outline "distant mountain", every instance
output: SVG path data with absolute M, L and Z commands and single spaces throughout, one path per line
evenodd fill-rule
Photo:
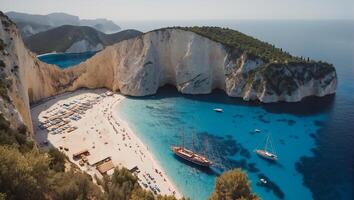
M 91 27 L 83 26 L 65 25 L 58 27 L 24 38 L 25 45 L 32 51 L 38 54 L 53 52 L 60 52 L 75 53 L 89 51 L 95 51 L 100 50 L 104 47 L 118 42 L 123 40 L 128 39 L 139 36 L 142 32 L 135 30 L 125 30 L 117 33 L 111 34 L 106 34 L 99 31 Z
M 25 38 L 32 35 L 36 34 L 36 33 L 48 30 L 51 28 L 52 28 L 52 26 L 40 24 L 32 22 L 29 22 L 20 21 L 16 22 L 17 27 L 20 29 L 22 37 Z
M 88 26 L 93 27 L 98 30 L 102 32 L 107 33 L 117 32 L 117 30 L 121 30 L 119 29 L 121 28 L 112 21 L 105 19 L 95 19 L 91 20 L 87 19 L 83 19 L 81 20 L 80 21 L 80 25 L 83 26 Z
M 118 32 L 121 28 L 112 21 L 105 19 L 81 19 L 77 16 L 71 15 L 64 13 L 53 13 L 46 15 L 42 15 L 30 14 L 15 12 L 7 12 L 6 14 L 17 24 L 20 30 L 23 37 L 27 37 L 40 32 L 64 25 L 87 26 L 92 27 L 100 31 L 105 33 L 109 33 Z

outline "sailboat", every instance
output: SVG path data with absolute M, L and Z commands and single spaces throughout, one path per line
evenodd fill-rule
M 200 166 L 207 167 L 209 167 L 214 163 L 207 158 L 207 157 L 197 153 L 184 147 L 184 138 L 183 136 L 182 138 L 182 146 L 172 146 L 171 149 L 175 155 L 176 155 L 183 159 L 193 163 Z M 192 140 L 193 148 L 194 150 L 194 134 L 191 136 L 193 136 Z M 184 134 L 182 135 L 184 136 Z
M 263 158 L 273 161 L 277 161 L 278 159 L 277 155 L 276 155 L 275 151 L 271 142 L 270 135 L 266 136 L 265 145 L 264 149 L 256 149 L 255 152 L 258 155 Z

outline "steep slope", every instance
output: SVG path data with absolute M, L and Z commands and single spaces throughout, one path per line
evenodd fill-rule
M 51 26 L 47 25 L 39 24 L 37 23 L 27 22 L 20 21 L 16 23 L 17 27 L 21 30 L 21 36 L 25 38 L 40 32 L 45 31 L 51 28 Z
M 246 100 L 258 100 L 262 102 L 268 102 L 287 101 L 291 102 L 298 101 L 308 96 L 322 96 L 335 93 L 337 79 L 335 68 L 331 65 L 326 63 L 300 60 L 296 59 L 290 62 L 281 59 L 284 55 L 275 56 L 273 60 L 262 57 L 263 53 L 252 53 L 240 46 L 231 46 L 216 41 L 212 37 L 208 38 L 198 33 L 179 28 L 171 28 L 153 31 L 131 39 L 122 41 L 106 48 L 85 62 L 77 66 L 62 70 L 55 66 L 42 63 L 29 51 L 25 47 L 15 25 L 4 15 L 0 13 L 1 22 L 0 31 L 0 93 L 0 110 L 6 119 L 14 121 L 13 126 L 18 126 L 23 121 L 31 131 L 32 127 L 29 111 L 29 102 L 33 102 L 67 91 L 72 91 L 82 87 L 93 88 L 105 87 L 127 95 L 140 96 L 154 94 L 158 88 L 166 84 L 174 84 L 181 93 L 194 94 L 210 93 L 215 88 L 223 89 L 229 96 L 242 98 Z
M 105 34 L 96 30 L 93 28 L 85 26 L 77 26 L 65 25 L 59 27 L 48 30 L 28 37 L 24 39 L 25 44 L 29 49 L 38 54 L 53 52 L 60 52 L 75 53 L 89 51 L 97 51 L 102 49 L 106 46 L 111 45 L 120 41 L 138 36 L 143 33 L 135 30 L 125 30 L 117 33 L 111 34 Z
M 121 28 L 112 21 L 105 19 L 93 19 L 87 20 L 85 19 L 81 19 L 77 16 L 71 15 L 64 13 L 53 13 L 46 15 L 29 14 L 25 13 L 15 12 L 8 12 L 5 14 L 18 25 L 20 29 L 22 37 L 27 37 L 40 32 L 64 25 L 87 26 L 93 27 L 97 30 L 105 33 L 109 33 L 118 32 Z
M 241 48 L 228 46 L 202 36 L 196 33 L 178 28 L 170 28 L 150 32 L 140 37 L 124 41 L 107 48 L 81 65 L 87 67 L 95 65 L 99 68 L 113 67 L 114 81 L 111 89 L 118 90 L 127 95 L 140 96 L 154 94 L 158 88 L 166 84 L 175 85 L 180 92 L 190 94 L 198 94 L 209 93 L 216 88 L 223 89 L 229 96 L 242 98 L 246 100 L 258 100 L 264 102 L 286 101 L 291 102 L 299 101 L 308 96 L 322 96 L 334 93 L 336 88 L 337 78 L 334 67 L 327 63 L 299 60 L 289 55 L 288 59 L 293 58 L 291 61 L 281 60 L 286 54 L 274 55 L 274 59 L 266 59 L 260 54 L 251 53 Z
M 110 88 L 110 84 L 113 80 L 110 71 L 99 70 L 93 66 L 86 69 L 82 67 L 78 67 L 68 70 L 62 70 L 55 66 L 44 63 L 38 60 L 35 55 L 25 48 L 24 44 L 15 24 L 7 16 L 0 12 L 0 100 L 0 113 L 7 121 L 11 121 L 11 128 L 15 128 L 20 127 L 23 123 L 27 126 L 29 131 L 32 132 L 32 124 L 29 106 L 30 102 L 35 102 L 42 99 L 62 92 L 75 90 L 79 87 L 87 87 L 96 88 L 105 87 Z M 78 82 L 78 78 L 85 75 L 90 79 L 81 78 Z

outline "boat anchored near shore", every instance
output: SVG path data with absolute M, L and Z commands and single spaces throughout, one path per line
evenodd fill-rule
M 207 158 L 206 157 L 196 153 L 191 150 L 185 148 L 180 146 L 172 146 L 172 150 L 174 154 L 185 160 L 189 161 L 200 166 L 207 167 L 209 167 L 214 163 L 211 161 Z
M 184 136 L 182 139 L 182 146 L 172 146 L 171 149 L 174 154 L 179 157 L 185 160 L 193 163 L 199 166 L 205 167 L 209 167 L 214 164 L 213 163 L 213 162 L 207 158 L 207 157 L 197 153 L 184 147 Z M 193 138 L 193 147 L 194 145 L 194 136 Z

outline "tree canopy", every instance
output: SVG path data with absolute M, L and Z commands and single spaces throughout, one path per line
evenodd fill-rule
M 109 200 L 114 200 L 118 199 L 123 200 L 176 200 L 175 196 L 169 196 L 165 195 L 165 196 L 160 195 L 154 196 L 152 192 L 144 189 L 138 184 L 138 178 L 129 171 L 128 169 L 124 168 L 118 169 L 120 168 L 115 168 L 114 172 L 112 176 L 103 176 L 105 177 L 97 182 L 104 188 L 105 194 L 105 198 Z
M 235 170 L 228 171 L 224 173 L 219 177 L 216 178 L 216 180 L 214 190 L 210 198 L 210 200 L 241 200 L 245 199 L 250 200 L 259 200 L 259 199 L 251 190 L 250 183 L 246 174 L 239 169 L 233 169 Z
M 238 53 L 245 53 L 249 56 L 257 57 L 262 59 L 266 62 L 279 62 L 304 61 L 300 57 L 296 57 L 284 51 L 280 48 L 278 48 L 271 44 L 267 43 L 245 34 L 238 31 L 227 28 L 202 26 L 204 27 L 193 26 L 195 27 L 176 27 L 184 30 L 193 32 L 217 42 L 224 44 L 224 45 L 233 49 L 237 49 L 241 52 Z

